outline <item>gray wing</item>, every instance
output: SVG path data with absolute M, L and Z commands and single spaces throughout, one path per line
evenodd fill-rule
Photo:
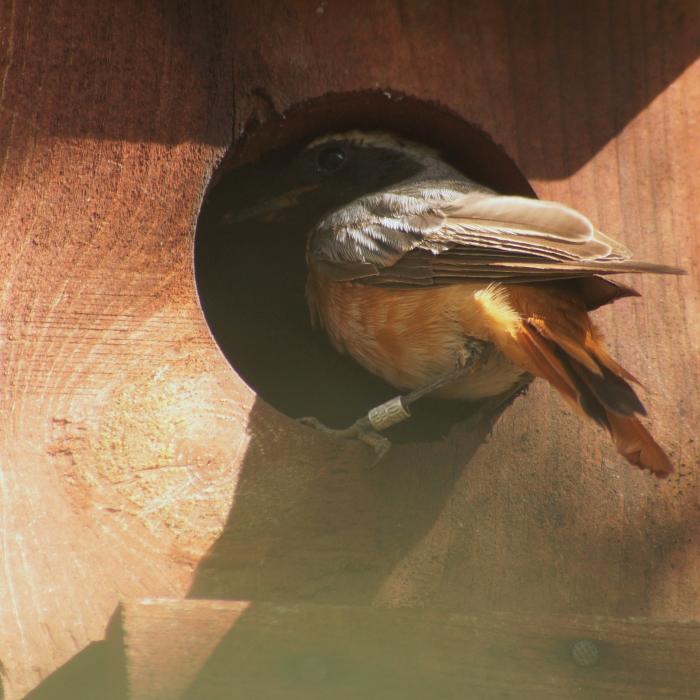
M 559 203 L 514 196 L 499 195 L 484 189 L 470 189 L 451 182 L 408 188 L 366 196 L 324 218 L 312 232 L 308 247 L 310 261 L 335 280 L 354 280 L 377 285 L 412 287 L 455 283 L 467 280 L 490 280 L 508 283 L 551 280 L 627 272 L 682 273 L 679 269 L 655 264 L 632 261 L 628 250 L 596 229 L 584 215 Z

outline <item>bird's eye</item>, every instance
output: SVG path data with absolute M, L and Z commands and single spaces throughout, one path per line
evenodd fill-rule
M 346 156 L 343 150 L 335 146 L 333 147 L 328 147 L 319 151 L 316 162 L 317 170 L 322 173 L 329 173 L 338 170 L 344 163 L 346 159 Z

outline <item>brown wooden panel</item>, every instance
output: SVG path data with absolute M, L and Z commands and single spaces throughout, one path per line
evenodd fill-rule
M 664 2 L 372 2 L 272 1 L 249 3 L 83 3 L 35 1 L 0 4 L 0 191 L 3 256 L 0 424 L 0 506 L 2 538 L 0 645 L 5 698 L 18 698 L 102 633 L 119 596 L 196 594 L 238 598 L 440 606 L 460 611 L 503 610 L 689 618 L 699 616 L 697 431 L 700 415 L 700 302 L 697 230 L 700 152 L 694 147 L 700 108 L 697 2 Z M 212 342 L 198 306 L 192 273 L 192 242 L 197 211 L 212 173 L 231 141 L 310 98 L 378 89 L 439 103 L 484 130 L 512 157 L 540 196 L 558 198 L 580 209 L 644 257 L 687 266 L 692 274 L 681 280 L 641 279 L 643 297 L 599 314 L 615 354 L 645 380 L 654 429 L 678 465 L 678 474 L 661 485 L 621 463 L 603 435 L 569 416 L 547 388 L 537 384 L 502 417 L 488 443 L 468 424 L 437 445 L 401 446 L 375 471 L 364 468 L 371 457 L 362 447 L 335 443 L 293 423 L 266 405 L 231 371 Z
M 695 659 L 700 637 L 700 624 L 582 616 L 560 617 L 506 613 L 479 615 L 302 604 L 287 606 L 246 602 L 150 600 L 126 603 L 120 613 L 126 660 L 129 700 L 160 700 L 241 698 L 400 698 L 453 697 L 541 699 L 695 698 L 700 684 L 700 665 Z
M 222 481 L 229 485 L 230 466 L 241 446 L 242 428 L 232 430 L 230 443 L 212 451 L 198 449 L 204 423 L 243 424 L 246 407 L 245 388 L 233 392 L 227 421 L 209 400 L 219 387 L 215 367 L 232 383 L 212 344 L 197 305 L 191 277 L 191 238 L 198 205 L 214 164 L 230 140 L 232 115 L 228 11 L 215 16 L 209 8 L 137 3 L 0 2 L 0 31 L 3 35 L 0 63 L 0 226 L 2 230 L 2 391 L 0 397 L 0 527 L 2 542 L 0 650 L 5 698 L 18 698 L 90 642 L 103 636 L 106 622 L 120 595 L 183 594 L 199 552 L 216 533 L 231 492 L 224 487 L 200 511 L 198 503 Z M 196 538 L 175 535 L 182 523 Z

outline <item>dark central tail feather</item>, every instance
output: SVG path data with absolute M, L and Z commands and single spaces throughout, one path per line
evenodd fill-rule
M 611 428 L 606 418 L 606 409 L 623 416 L 647 415 L 646 409 L 630 384 L 623 378 L 610 371 L 607 367 L 599 365 L 600 374 L 595 373 L 574 359 L 569 357 L 560 347 L 556 346 L 553 350 L 577 387 L 579 404 L 589 416 L 606 427 Z
M 538 318 L 534 323 L 529 320 L 523 321 L 526 343 L 531 357 L 541 371 L 541 375 L 547 379 L 571 402 L 579 406 L 584 413 L 610 432 L 618 451 L 631 463 L 643 469 L 647 469 L 659 477 L 664 477 L 673 471 L 673 466 L 665 453 L 635 415 L 646 415 L 646 410 L 633 388 L 627 380 L 636 381 L 633 376 L 608 356 L 601 344 L 600 339 L 592 327 L 583 333 L 583 338 L 562 335 Z

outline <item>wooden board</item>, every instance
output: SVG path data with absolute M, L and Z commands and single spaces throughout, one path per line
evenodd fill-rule
M 301 604 L 283 606 L 245 601 L 178 601 L 148 600 L 129 602 L 122 607 L 114 634 L 123 635 L 129 700 L 163 700 L 240 698 L 413 698 L 440 697 L 553 699 L 696 698 L 700 682 L 700 665 L 695 659 L 700 639 L 700 622 L 666 622 L 637 619 L 622 620 L 600 617 L 560 617 L 506 613 L 480 615 Z
M 285 0 L 250 3 L 203 2 L 156 5 L 35 0 L 0 4 L 0 197 L 3 256 L 0 422 L 0 651 L 5 699 L 14 700 L 101 635 L 119 597 L 187 594 L 242 599 L 440 607 L 463 612 L 497 609 L 534 613 L 641 615 L 679 620 L 700 616 L 698 460 L 697 426 L 700 422 L 700 253 L 697 233 L 700 151 L 694 147 L 700 119 L 699 8 L 693 0 L 667 2 L 366 2 Z M 231 143 L 310 98 L 371 89 L 438 103 L 484 130 L 513 159 L 539 196 L 559 199 L 588 213 L 596 223 L 645 257 L 689 268 L 689 278 L 639 280 L 644 299 L 625 301 L 598 315 L 616 356 L 643 378 L 655 433 L 668 448 L 679 474 L 660 484 L 620 462 L 604 435 L 572 418 L 546 387 L 537 384 L 504 415 L 487 443 L 477 431 L 457 427 L 443 443 L 401 446 L 378 470 L 365 469 L 371 455 L 361 446 L 334 442 L 303 428 L 258 399 L 227 365 L 210 336 L 198 305 L 192 270 L 192 241 L 198 209 L 211 175 Z

